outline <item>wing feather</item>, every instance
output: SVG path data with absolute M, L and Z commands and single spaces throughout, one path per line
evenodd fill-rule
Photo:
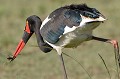
M 42 36 L 44 39 L 45 40 L 50 43 L 55 44 L 58 40 L 59 42 L 60 37 L 64 34 L 65 34 L 74 30 L 79 26 L 82 19 L 81 18 L 80 14 L 78 10 L 63 9 L 58 9 L 56 10 L 50 14 L 51 15 L 47 18 L 51 19 L 45 24 L 44 24 L 40 30 L 40 32 Z

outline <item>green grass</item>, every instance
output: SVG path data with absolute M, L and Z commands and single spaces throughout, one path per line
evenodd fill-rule
M 120 8 L 119 6 L 120 0 L 68 0 L 11 0 L 0 0 L 0 79 L 63 79 L 63 75 L 59 58 L 57 54 L 54 50 L 47 54 L 44 53 L 40 51 L 38 47 L 31 46 L 33 45 L 37 45 L 35 36 L 34 34 L 23 50 L 22 49 L 21 55 L 18 56 L 14 62 L 10 63 L 8 61 L 6 58 L 14 52 L 18 43 L 22 36 L 25 24 L 25 21 L 28 16 L 33 15 L 38 15 L 44 21 L 45 17 L 57 8 L 66 5 L 76 3 L 78 4 L 83 3 L 87 3 L 89 7 L 90 6 L 96 8 L 105 15 L 108 19 L 107 21 L 94 30 L 94 35 L 107 38 L 116 39 L 120 42 Z M 114 57 L 113 49 L 112 45 L 95 41 L 90 41 L 82 44 L 77 48 L 73 49 L 64 49 L 63 51 L 68 54 L 77 59 L 85 68 L 90 74 L 93 79 L 109 79 L 109 77 L 105 68 L 102 61 L 98 55 L 99 52 L 105 60 L 108 67 L 109 68 L 112 79 L 117 79 L 115 62 Z M 81 67 L 81 66 L 71 59 L 65 56 L 64 56 L 66 68 L 67 68 L 68 77 L 71 79 L 89 79 L 88 75 L 86 73 Z

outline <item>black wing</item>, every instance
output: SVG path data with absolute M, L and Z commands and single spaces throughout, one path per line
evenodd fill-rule
M 60 36 L 62 36 L 65 31 L 65 27 L 69 27 L 72 28 L 74 26 L 79 26 L 82 19 L 81 20 L 80 12 L 77 10 L 63 9 L 59 8 L 61 9 L 58 9 L 51 13 L 49 17 L 47 17 L 51 19 L 40 29 L 40 32 L 42 36 L 44 39 L 45 40 L 50 43 L 54 44 L 58 41 L 59 41 Z

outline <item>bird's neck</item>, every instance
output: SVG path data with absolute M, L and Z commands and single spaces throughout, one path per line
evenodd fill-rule
M 40 29 L 39 31 L 41 24 L 39 23 L 35 23 L 35 28 L 34 29 L 37 40 L 38 46 L 41 47 L 44 42 L 42 37 L 40 33 Z
M 48 44 L 44 42 L 43 38 L 40 33 L 40 28 L 35 28 L 35 33 L 37 40 L 38 45 L 41 50 L 45 53 L 50 52 L 53 48 Z M 39 24 L 39 26 L 40 26 L 40 25 Z

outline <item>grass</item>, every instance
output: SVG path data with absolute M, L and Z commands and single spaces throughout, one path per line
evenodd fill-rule
M 25 24 L 25 21 L 28 16 L 33 15 L 38 15 L 43 21 L 47 15 L 57 8 L 62 6 L 74 3 L 86 3 L 90 6 L 96 8 L 105 15 L 108 19 L 107 21 L 94 30 L 94 35 L 107 38 L 116 39 L 120 42 L 120 30 L 119 32 L 120 26 L 120 21 L 119 23 L 120 15 L 120 9 L 119 5 L 120 1 L 118 0 L 99 0 L 101 1 L 95 0 L 44 0 L 11 0 L 13 1 L 7 0 L 0 0 L 0 79 L 63 79 L 63 76 L 59 59 L 57 53 L 54 51 L 49 52 L 51 53 L 46 54 L 40 51 L 38 47 L 31 46 L 33 45 L 37 45 L 35 35 L 33 35 L 31 39 L 29 41 L 24 49 L 22 50 L 21 55 L 18 56 L 14 62 L 10 63 L 8 61 L 6 58 L 13 53 L 18 43 L 22 36 Z M 77 59 L 85 68 L 90 74 L 93 79 L 109 79 L 109 77 L 103 63 L 98 55 L 98 53 L 100 53 L 106 62 L 107 65 L 110 71 L 111 77 L 113 79 L 117 79 L 115 62 L 114 57 L 113 49 L 112 45 L 95 41 L 90 41 L 82 44 L 77 48 L 73 49 L 64 49 L 64 53 L 66 53 Z M 85 71 L 73 60 L 65 56 L 64 56 L 66 68 L 67 68 L 68 76 L 71 79 L 89 79 L 89 78 Z

